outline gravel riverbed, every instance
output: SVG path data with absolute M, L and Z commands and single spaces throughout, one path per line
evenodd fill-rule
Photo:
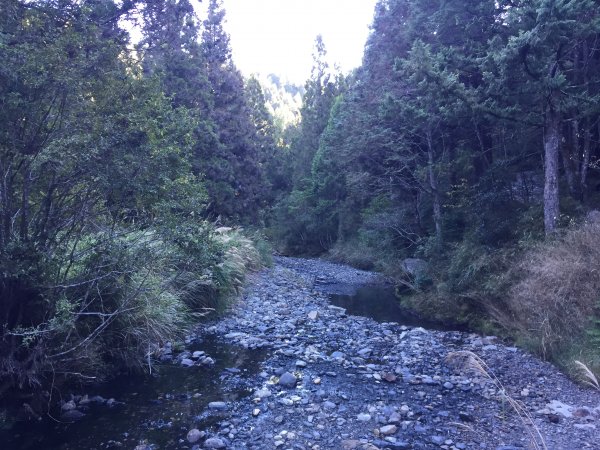
M 189 423 L 189 433 L 180 440 L 181 448 L 285 449 L 480 449 L 511 450 L 543 447 L 554 450 L 600 449 L 600 393 L 574 384 L 554 367 L 516 348 L 504 345 L 495 338 L 460 332 L 434 331 L 392 323 L 379 323 L 369 318 L 347 315 L 343 309 L 329 305 L 326 293 L 331 286 L 354 286 L 384 282 L 379 275 L 318 260 L 276 258 L 275 266 L 252 276 L 245 291 L 225 318 L 213 325 L 198 330 L 199 337 L 213 335 L 224 342 L 242 347 L 267 349 L 267 356 L 258 372 L 245 381 L 253 393 L 240 401 L 210 403 L 208 413 L 217 425 L 204 429 L 197 423 Z M 486 365 L 487 375 L 477 368 L 477 362 Z

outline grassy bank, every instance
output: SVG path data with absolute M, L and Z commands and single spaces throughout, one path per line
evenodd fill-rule
M 87 235 L 63 247 L 69 251 L 46 258 L 37 254 L 36 271 L 3 273 L 3 285 L 12 285 L 13 305 L 4 300 L 5 327 L 0 362 L 0 379 L 3 392 L 37 392 L 66 383 L 100 381 L 122 370 L 144 371 L 153 364 L 154 354 L 163 343 L 180 339 L 190 325 L 211 311 L 224 310 L 228 300 L 239 291 L 248 272 L 259 268 L 264 262 L 253 241 L 239 230 L 228 228 L 214 228 L 210 223 L 199 223 L 194 228 L 167 233 L 156 230 L 135 231 L 111 230 Z

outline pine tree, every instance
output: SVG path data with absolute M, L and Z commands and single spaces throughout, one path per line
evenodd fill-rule
M 257 222 L 260 217 L 265 190 L 264 173 L 261 164 L 260 144 L 257 143 L 257 130 L 251 119 L 251 111 L 245 94 L 243 78 L 232 61 L 229 37 L 223 28 L 225 13 L 219 0 L 211 0 L 209 4 L 208 15 L 204 23 L 201 48 L 204 62 L 213 94 L 213 108 L 210 115 L 216 126 L 219 144 L 203 168 L 212 202 L 209 206 L 209 210 L 214 217 L 238 218 L 244 221 Z

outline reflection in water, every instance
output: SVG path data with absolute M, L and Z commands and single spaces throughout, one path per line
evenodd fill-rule
M 176 364 L 160 366 L 156 376 L 123 376 L 107 384 L 87 391 L 92 395 L 100 395 L 106 398 L 113 398 L 125 404 L 113 407 L 92 405 L 85 418 L 74 424 L 62 424 L 49 419 L 40 423 L 20 422 L 10 431 L 0 432 L 0 449 L 5 450 L 31 450 L 35 449 L 56 450 L 71 450 L 117 448 L 132 449 L 143 439 L 161 449 L 171 449 L 180 448 L 179 439 L 185 438 L 187 431 L 193 426 L 206 427 L 219 420 L 219 417 L 209 416 L 205 409 L 210 401 L 234 401 L 249 394 L 244 381 L 249 375 L 257 373 L 266 355 L 265 350 L 249 350 L 216 342 L 214 338 L 208 338 L 203 341 L 191 346 L 192 350 L 202 350 L 215 359 L 215 366 L 208 368 L 198 367 L 184 368 Z M 225 388 L 224 378 L 236 378 L 237 382 L 225 384 L 232 387 Z
M 353 315 L 369 317 L 379 322 L 396 322 L 402 325 L 424 327 L 424 328 L 440 330 L 456 330 L 461 327 L 451 326 L 430 321 L 418 316 L 413 312 L 401 306 L 398 298 L 396 297 L 394 288 L 390 286 L 380 285 L 374 285 L 372 286 L 363 286 L 356 289 L 347 289 L 339 290 L 336 285 L 334 290 L 330 288 L 329 292 L 334 292 L 329 294 L 330 301 L 333 305 L 345 308 L 348 314 Z M 336 293 L 342 291 L 342 294 Z

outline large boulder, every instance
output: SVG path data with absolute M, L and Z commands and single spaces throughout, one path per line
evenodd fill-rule
M 417 258 L 407 258 L 402 261 L 402 268 L 405 272 L 413 277 L 418 278 L 425 276 L 428 270 L 429 265 L 425 260 Z

